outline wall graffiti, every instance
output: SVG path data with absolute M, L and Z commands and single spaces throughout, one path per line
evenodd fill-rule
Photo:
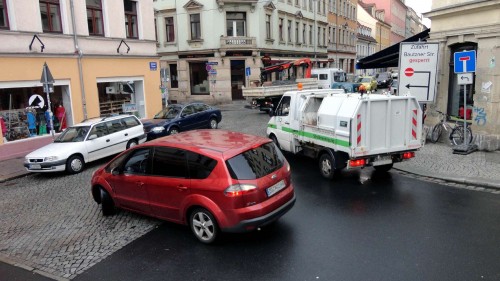
M 474 115 L 476 115 L 474 119 L 474 120 L 478 126 L 483 126 L 486 124 L 487 120 L 487 115 L 484 108 L 474 107 L 473 109 L 476 114 Z

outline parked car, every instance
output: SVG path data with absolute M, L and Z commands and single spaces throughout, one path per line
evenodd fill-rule
M 139 119 L 132 115 L 121 115 L 111 117 L 90 119 L 83 122 L 67 128 L 52 143 L 38 149 L 28 154 L 25 158 L 24 167 L 30 172 L 50 172 L 65 171 L 69 173 L 78 173 L 82 171 L 86 163 L 106 157 L 123 151 L 146 141 L 143 125 Z
M 394 80 L 393 79 L 389 88 L 389 91 L 394 95 L 398 95 L 398 81 L 399 80 L 395 79 Z
M 275 221 L 291 209 L 295 202 L 294 188 L 291 181 L 290 166 L 279 149 L 270 139 L 262 137 L 224 130 L 194 130 L 158 139 L 135 147 L 119 155 L 93 174 L 91 182 L 91 192 L 95 201 L 102 206 L 102 215 L 112 215 L 119 208 L 177 223 L 188 225 L 198 240 L 204 243 L 213 243 L 221 232 L 248 232 Z
M 386 72 L 384 72 L 376 74 L 375 78 L 377 81 L 377 88 L 387 88 L 391 85 L 392 79 L 391 74 Z
M 147 120 L 143 120 L 143 122 L 148 141 L 154 139 L 172 134 L 175 134 L 184 131 L 202 128 L 209 128 L 216 129 L 222 118 L 220 110 L 203 103 L 180 104 L 170 104 L 155 115 L 153 119 Z
M 359 76 L 356 82 L 356 83 L 360 83 L 363 85 L 364 85 L 366 91 L 375 91 L 377 88 L 377 81 L 371 76 L 361 76 L 360 78 Z

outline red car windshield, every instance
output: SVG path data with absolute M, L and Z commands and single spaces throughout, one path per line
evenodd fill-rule
M 275 171 L 282 167 L 285 161 L 284 156 L 274 143 L 270 142 L 262 145 L 261 146 L 244 152 L 226 161 L 226 163 L 232 178 L 240 180 L 248 180 L 257 179 Z

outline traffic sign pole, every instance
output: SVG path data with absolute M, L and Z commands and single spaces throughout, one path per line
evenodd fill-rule
M 42 76 L 43 80 L 44 90 L 46 92 L 47 98 L 47 103 L 49 115 L 49 122 L 51 130 L 51 134 L 54 139 L 55 134 L 54 127 L 53 118 L 53 114 L 51 110 L 51 103 L 50 98 L 51 86 L 53 82 L 53 79 L 51 73 L 49 79 L 49 74 L 50 72 L 46 63 L 45 63 L 43 67 L 43 71 Z

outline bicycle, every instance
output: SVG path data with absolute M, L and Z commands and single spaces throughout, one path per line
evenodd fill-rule
M 432 130 L 431 137 L 430 139 L 432 143 L 436 143 L 439 139 L 444 128 L 445 131 L 451 131 L 449 135 L 449 139 L 453 145 L 460 145 L 464 143 L 464 134 L 463 123 L 459 120 L 455 120 L 455 124 L 452 128 L 446 121 L 447 114 L 437 110 L 440 115 L 440 122 L 435 125 Z M 466 127 L 467 133 L 467 140 L 468 144 L 471 144 L 473 139 L 472 131 L 468 123 Z

